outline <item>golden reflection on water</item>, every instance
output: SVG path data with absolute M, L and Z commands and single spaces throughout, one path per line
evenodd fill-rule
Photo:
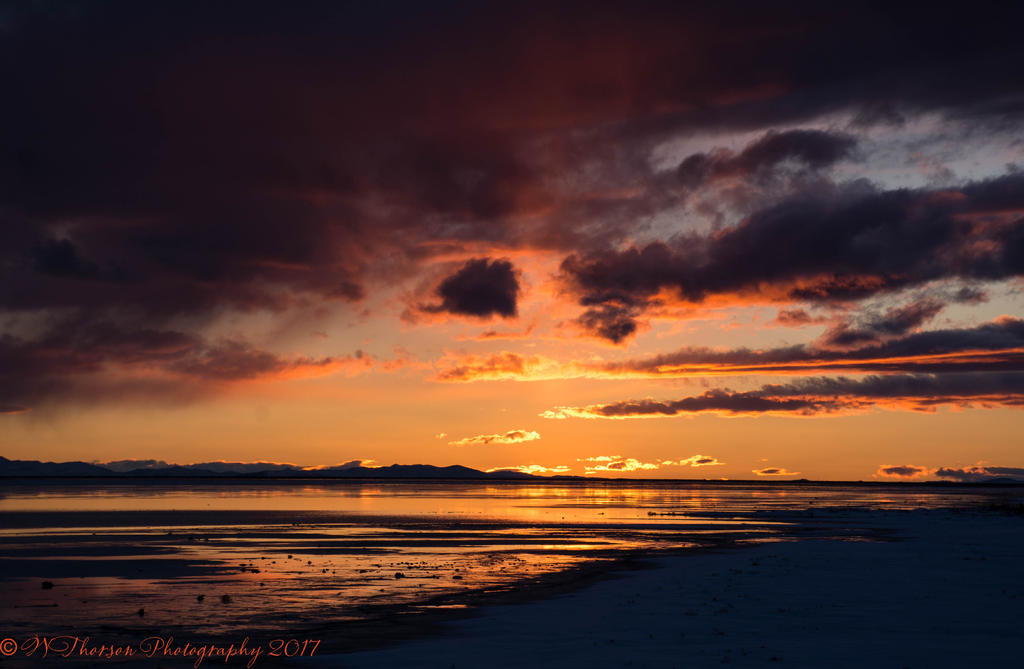
M 847 486 L 805 487 L 770 484 L 733 485 L 679 482 L 629 485 L 600 482 L 573 484 L 490 484 L 447 482 L 419 482 L 371 483 L 352 481 L 321 483 L 271 482 L 261 483 L 192 484 L 156 484 L 0 486 L 0 512 L 77 510 L 82 511 L 315 511 L 358 515 L 403 516 L 448 515 L 525 520 L 565 520 L 571 522 L 607 522 L 611 517 L 641 519 L 651 510 L 687 512 L 725 511 L 744 512 L 779 508 L 802 509 L 824 506 L 858 506 L 897 508 L 944 505 L 958 502 L 949 490 L 905 489 L 894 495 L 885 488 Z
M 771 541 L 790 537 L 787 523 L 758 515 L 764 510 L 810 510 L 829 506 L 903 508 L 957 504 L 966 499 L 944 490 L 867 488 L 852 486 L 818 487 L 665 483 L 498 484 L 346 481 L 342 482 L 274 482 L 0 485 L 0 583 L 5 595 L 0 611 L 0 632 L 7 634 L 112 626 L 129 634 L 148 629 L 213 634 L 275 626 L 283 616 L 320 622 L 362 619 L 383 607 L 463 606 L 458 597 L 465 593 L 514 587 L 523 580 L 636 551 L 677 550 L 724 541 Z M 43 580 L 55 583 L 52 589 L 39 588 Z

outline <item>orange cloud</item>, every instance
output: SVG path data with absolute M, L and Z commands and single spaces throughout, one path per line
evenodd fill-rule
M 632 458 L 625 458 L 619 455 L 604 455 L 578 459 L 578 461 L 586 463 L 598 463 L 591 465 L 584 465 L 587 474 L 598 472 L 625 472 L 645 470 L 655 470 L 665 467 L 696 467 L 722 465 L 726 464 L 710 456 L 698 454 L 679 460 L 660 460 L 656 462 L 645 462 Z
M 834 371 L 894 373 L 905 372 L 978 371 L 982 370 L 1009 371 L 1024 369 L 1024 320 L 1006 316 L 971 328 L 924 331 L 906 331 L 912 326 L 934 314 L 938 306 L 934 301 L 924 301 L 893 310 L 864 324 L 845 324 L 832 330 L 824 339 L 814 344 L 760 350 L 691 348 L 644 358 L 602 364 L 597 368 L 609 374 L 652 378 L 763 373 L 778 374 L 812 374 Z M 883 336 L 871 328 L 884 332 L 893 329 L 903 330 L 901 334 Z M 851 341 L 838 346 L 844 336 Z
M 585 473 L 589 474 L 597 472 L 627 472 L 645 470 L 656 470 L 661 466 L 657 463 L 649 463 L 640 461 L 634 458 L 622 458 L 619 456 L 595 456 L 597 457 L 581 459 L 584 462 L 595 462 L 599 464 L 585 465 Z
M 517 331 L 502 331 L 491 329 L 475 335 L 462 335 L 457 338 L 460 341 L 477 341 L 500 340 L 514 340 L 527 339 L 532 337 L 536 324 L 534 323 L 525 329 Z
M 711 456 L 697 454 L 688 458 L 676 461 L 666 460 L 661 462 L 661 466 L 688 466 L 692 467 L 713 466 L 717 466 L 726 464 Z
M 931 468 L 913 465 L 880 465 L 875 476 L 904 479 L 911 479 L 926 476 L 932 472 Z
M 542 437 L 535 431 L 520 430 L 516 429 L 502 434 L 479 435 L 448 442 L 449 445 L 456 446 L 486 445 L 491 444 L 515 444 L 538 440 Z
M 553 467 L 548 467 L 531 463 L 530 465 L 521 465 L 491 468 L 486 470 L 487 473 L 506 471 L 512 471 L 529 474 L 543 474 L 547 473 L 556 474 L 568 474 L 572 469 L 566 465 L 561 465 Z
M 468 355 L 449 355 L 441 359 L 435 380 L 459 382 L 508 379 L 526 381 L 577 378 L 677 378 L 761 374 L 784 375 L 815 375 L 832 372 L 885 374 L 990 371 L 1003 372 L 1024 370 L 1024 320 L 1005 316 L 972 328 L 912 332 L 880 342 L 870 342 L 857 348 L 840 349 L 813 345 L 801 345 L 763 350 L 691 348 L 644 358 L 610 361 L 559 361 L 548 357 L 504 351 L 486 356 Z
M 486 356 L 469 355 L 459 356 L 447 356 L 440 361 L 442 368 L 433 379 L 440 381 L 469 382 L 481 380 L 535 380 L 565 378 L 573 375 L 565 366 L 552 359 L 537 355 L 524 355 L 506 351 Z M 574 376 L 583 376 L 582 371 Z
M 769 468 L 757 469 L 751 471 L 758 476 L 793 476 L 798 475 L 802 472 L 793 472 L 789 471 L 784 468 L 770 467 Z

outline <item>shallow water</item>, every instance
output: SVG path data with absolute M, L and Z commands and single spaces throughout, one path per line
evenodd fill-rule
M 386 612 L 462 606 L 467 593 L 507 590 L 528 579 L 626 555 L 748 542 L 794 540 L 809 533 L 864 538 L 867 529 L 831 526 L 826 519 L 807 523 L 807 511 L 828 508 L 912 509 L 986 504 L 1019 494 L 1019 489 L 940 486 L 828 485 L 703 482 L 563 482 L 553 483 L 345 481 L 296 481 L 140 482 L 8 482 L 0 485 L 0 586 L 4 590 L 0 627 L 3 636 L 95 632 L 129 638 L 154 632 L 195 635 L 250 634 L 365 620 Z

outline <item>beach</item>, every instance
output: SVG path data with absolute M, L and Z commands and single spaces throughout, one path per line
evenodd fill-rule
M 1024 517 L 983 511 L 917 510 L 913 511 L 849 511 L 832 514 L 832 520 L 851 525 L 870 525 L 892 535 L 889 541 L 851 541 L 810 539 L 652 559 L 649 569 L 622 571 L 580 590 L 544 600 L 483 608 L 470 617 L 447 624 L 440 637 L 405 642 L 390 648 L 303 660 L 294 666 L 367 668 L 424 667 L 893 667 L 1024 667 L 1024 619 L 1020 616 L 1024 600 Z
M 1017 645 L 1024 634 L 1019 612 L 1024 599 L 1024 524 L 1019 486 L 912 486 L 794 483 L 773 485 L 717 482 L 594 483 L 569 485 L 369 482 L 124 485 L 52 483 L 5 487 L 0 582 L 5 590 L 1 635 L 22 645 L 4 664 L 23 668 L 56 661 L 77 666 L 198 667 L 556 667 L 853 666 L 906 667 L 1021 666 Z M 72 653 L 30 651 L 37 638 L 81 639 Z M 95 657 L 80 651 L 105 645 L 133 649 L 123 657 Z M 260 649 L 260 656 L 217 655 L 231 648 Z

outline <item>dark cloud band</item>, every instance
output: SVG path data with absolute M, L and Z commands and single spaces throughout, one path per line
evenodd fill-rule
M 559 407 L 540 414 L 547 418 L 622 418 L 663 417 L 702 413 L 717 413 L 729 415 L 757 415 L 770 414 L 803 416 L 837 414 L 880 406 L 922 410 L 929 410 L 942 405 L 981 405 L 1019 408 L 1024 406 L 1024 373 L 1005 373 L 1001 374 L 959 374 L 870 376 L 863 379 L 835 378 L 811 378 L 788 384 L 770 384 L 753 391 L 710 390 L 700 395 L 676 400 L 662 401 L 650 399 L 623 401 L 583 407 Z

